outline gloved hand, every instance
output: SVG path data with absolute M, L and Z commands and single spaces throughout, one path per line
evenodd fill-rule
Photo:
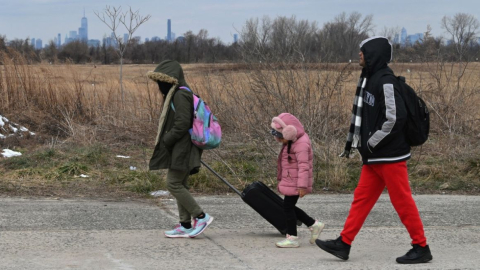
M 349 158 L 350 152 L 350 150 L 345 150 L 338 156 L 341 157 Z

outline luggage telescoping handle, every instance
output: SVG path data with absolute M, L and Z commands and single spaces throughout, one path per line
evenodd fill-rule
M 205 162 L 201 161 L 202 164 L 209 170 L 214 174 L 227 185 L 235 192 L 241 197 L 242 197 L 242 193 L 232 185 L 225 179 L 222 177 L 208 165 Z

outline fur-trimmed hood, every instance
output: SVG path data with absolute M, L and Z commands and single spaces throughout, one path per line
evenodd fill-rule
M 175 93 L 182 86 L 189 88 L 189 87 L 185 80 L 183 70 L 179 63 L 177 61 L 169 60 L 163 60 L 155 69 L 155 70 L 147 73 L 147 76 L 154 81 L 159 82 L 164 82 L 172 84 L 171 89 L 166 93 L 162 93 L 165 95 L 164 100 L 163 108 L 162 112 L 160 116 L 156 144 L 157 144 L 160 138 L 165 122 L 167 115 L 170 110 L 170 104 Z
M 150 71 L 145 75 L 154 81 L 166 82 L 176 86 L 176 88 L 183 86 L 190 88 L 189 87 L 185 80 L 183 70 L 179 63 L 177 61 L 169 60 L 164 60 L 156 67 L 154 71 Z

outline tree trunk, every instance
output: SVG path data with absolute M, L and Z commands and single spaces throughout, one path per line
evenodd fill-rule
M 121 88 L 121 94 L 122 106 L 125 107 L 125 103 L 124 90 L 122 77 L 123 65 L 123 55 L 121 55 L 120 58 L 120 69 L 119 80 Z

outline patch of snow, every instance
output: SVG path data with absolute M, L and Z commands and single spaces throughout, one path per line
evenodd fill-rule
M 79 175 L 79 177 L 86 178 L 90 177 L 89 176 L 84 174 L 80 174 L 82 175 Z
M 9 149 L 3 149 L 2 155 L 6 158 L 17 156 L 21 156 L 22 154 L 19 152 L 13 151 Z
M 162 190 L 156 190 L 158 191 L 154 191 L 150 193 L 150 195 L 155 197 L 164 196 L 168 196 L 170 193 L 168 191 Z
M 126 159 L 130 158 L 130 156 L 117 155 L 116 157 L 121 158 L 125 158 Z
M 19 130 L 10 124 L 9 126 L 11 130 L 15 133 Z
M 34 133 L 29 131 L 29 129 L 19 124 L 10 121 L 5 117 L 1 115 L 0 116 L 0 130 L 1 134 L 0 135 L 0 139 L 4 139 L 7 137 L 13 136 L 24 137 L 24 133 L 29 132 L 32 136 L 36 134 Z

